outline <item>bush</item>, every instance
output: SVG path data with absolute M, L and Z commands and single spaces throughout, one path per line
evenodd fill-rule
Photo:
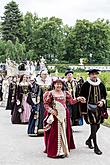
M 78 68 L 73 71 L 77 72 L 85 72 L 85 70 L 80 68 Z
M 64 66 L 59 66 L 61 65 L 55 67 L 58 69 L 58 72 L 63 73 L 65 73 L 65 71 L 69 66 L 65 64 Z
M 110 91 L 110 86 L 106 88 L 108 92 L 109 91 Z
M 56 69 L 49 69 L 47 70 L 51 73 L 55 73 Z
M 110 108 L 110 100 L 107 100 L 107 107 Z

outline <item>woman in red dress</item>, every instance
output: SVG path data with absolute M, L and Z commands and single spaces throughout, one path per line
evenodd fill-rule
M 74 99 L 71 96 L 67 91 L 63 91 L 63 83 L 61 79 L 57 79 L 57 80 L 53 82 L 54 89 L 51 91 L 46 92 L 44 95 L 44 105 L 46 112 L 45 110 L 44 129 L 44 135 L 45 147 L 45 151 L 43 152 L 47 153 L 47 156 L 55 158 L 56 157 L 62 157 L 60 158 L 68 157 L 70 150 L 71 149 L 75 149 L 74 138 L 73 140 L 72 130 L 70 122 L 70 116 L 69 111 L 67 108 L 66 103 L 69 102 L 70 104 L 74 104 L 78 102 L 78 101 L 85 102 L 85 98 L 83 97 L 78 97 Z

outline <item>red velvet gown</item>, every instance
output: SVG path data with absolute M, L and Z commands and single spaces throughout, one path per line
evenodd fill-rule
M 48 128 L 49 129 L 44 129 L 44 133 L 45 151 L 43 152 L 47 153 L 48 158 L 49 157 L 54 157 L 52 158 L 59 156 L 63 154 L 63 155 L 68 156 L 70 151 L 70 149 L 75 149 L 75 146 L 73 137 L 72 130 L 70 122 L 70 114 L 68 108 L 67 110 L 66 102 L 70 102 L 68 103 L 73 104 L 77 103 L 77 100 L 72 98 L 70 94 L 67 92 L 62 92 L 62 95 L 56 97 L 54 94 L 54 89 L 53 91 L 49 91 L 44 94 L 44 105 L 46 112 L 45 110 L 44 128 Z M 54 116 L 50 113 L 49 114 L 49 109 L 52 109 L 55 108 L 58 110 L 58 117 Z M 51 124 L 48 124 L 48 122 L 47 121 L 50 115 L 53 116 L 53 120 Z M 45 127 L 48 125 L 50 126 L 49 127 Z M 61 115 L 60 113 L 61 110 Z

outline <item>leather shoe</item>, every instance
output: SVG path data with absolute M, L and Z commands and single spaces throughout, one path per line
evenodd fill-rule
M 88 145 L 89 148 L 91 149 L 95 148 L 92 146 L 91 140 L 87 140 L 85 144 Z
M 60 155 L 55 158 L 65 158 L 65 155 Z
M 102 154 L 102 150 L 101 152 L 100 149 L 97 147 L 99 146 L 95 147 L 94 146 L 94 151 L 97 155 L 101 155 Z

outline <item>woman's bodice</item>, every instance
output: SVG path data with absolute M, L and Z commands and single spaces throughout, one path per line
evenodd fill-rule
M 28 87 L 29 86 L 25 85 L 23 87 L 22 85 L 22 90 L 23 94 L 27 94 L 29 90 L 28 91 Z
M 53 95 L 53 107 L 57 105 L 54 105 L 57 103 L 55 102 L 60 102 L 66 109 L 66 96 L 63 92 L 62 95 L 57 96 Z
M 27 83 L 20 83 L 21 92 L 20 90 L 21 94 L 26 94 L 24 95 L 28 94 L 29 90 L 29 84 Z

